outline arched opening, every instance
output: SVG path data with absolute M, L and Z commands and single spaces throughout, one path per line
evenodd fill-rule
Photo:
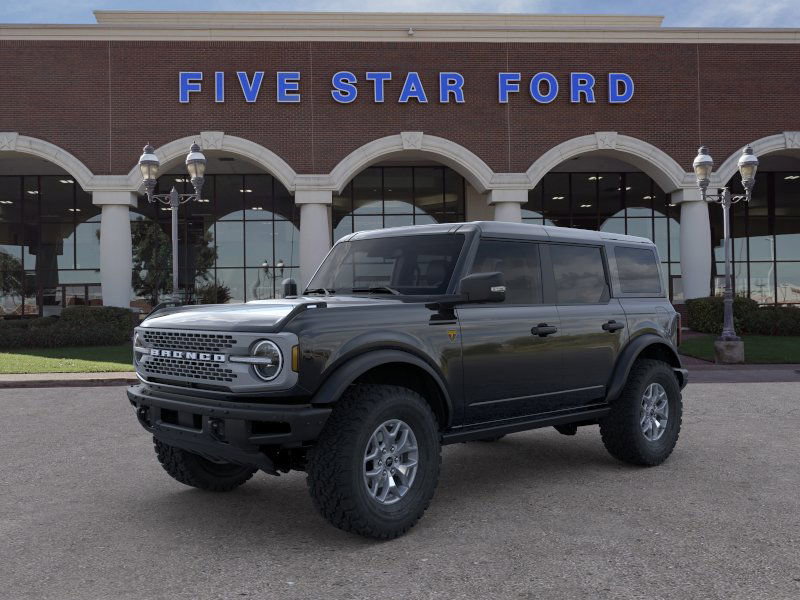
M 800 149 L 783 148 L 759 156 L 760 163 L 750 203 L 738 202 L 731 211 L 732 258 L 735 292 L 765 305 L 800 304 Z M 717 206 L 710 207 L 710 218 L 712 245 L 712 277 L 715 294 L 721 295 L 724 288 L 724 256 L 722 210 Z M 743 193 L 740 177 L 736 172 L 726 182 L 733 195 Z M 728 177 L 727 169 L 721 176 Z
M 343 159 L 331 172 L 330 177 L 335 189 L 332 210 L 332 228 L 334 241 L 350 232 L 385 227 L 485 219 L 492 218 L 482 194 L 490 187 L 493 172 L 480 158 L 462 146 L 446 139 L 417 132 L 404 132 L 399 134 L 377 139 L 359 148 Z
M 208 160 L 202 200 L 183 204 L 179 210 L 179 286 L 190 300 L 200 302 L 238 302 L 279 297 L 283 278 L 299 276 L 299 212 L 289 191 L 280 179 L 256 163 L 239 155 L 213 149 L 204 151 Z M 134 305 L 146 311 L 171 289 L 171 209 L 161 204 L 151 204 L 142 196 L 137 209 L 132 211 Z M 157 193 L 168 193 L 173 186 L 181 193 L 191 193 L 193 189 L 181 159 L 167 161 L 157 185 Z
M 596 230 L 640 236 L 654 241 L 657 246 L 665 274 L 669 274 L 670 297 L 674 301 L 683 300 L 680 276 L 680 209 L 670 202 L 670 196 L 654 178 L 621 157 L 613 157 L 601 152 L 589 152 L 561 162 L 541 177 L 528 196 L 528 202 L 522 206 L 523 222 Z
M 86 173 L 81 172 L 81 178 L 68 172 L 58 164 L 24 151 L 3 152 L 0 164 L 0 317 L 9 318 L 55 315 L 68 305 L 98 305 L 102 303 L 100 285 L 100 208 L 92 204 L 92 197 L 78 182 L 86 179 Z

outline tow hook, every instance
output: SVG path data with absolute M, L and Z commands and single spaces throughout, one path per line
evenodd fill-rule
M 214 418 L 209 418 L 208 423 L 210 435 L 215 439 L 219 441 L 224 441 L 225 435 L 224 426 L 224 422 L 222 419 Z
M 137 417 L 144 425 L 149 426 L 151 425 L 149 415 L 149 407 L 143 406 L 137 407 L 136 413 Z

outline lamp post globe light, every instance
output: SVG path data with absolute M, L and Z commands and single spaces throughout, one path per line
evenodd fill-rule
M 747 145 L 738 161 L 738 166 L 745 195 L 732 195 L 727 187 L 723 187 L 716 193 L 709 193 L 708 188 L 713 168 L 713 161 L 706 146 L 701 146 L 693 163 L 693 168 L 703 201 L 719 204 L 723 212 L 723 235 L 725 255 L 724 293 L 723 297 L 724 307 L 723 327 L 721 335 L 715 342 L 715 358 L 718 363 L 740 363 L 744 361 L 744 344 L 735 332 L 733 316 L 733 293 L 731 259 L 732 255 L 730 233 L 730 207 L 741 201 L 747 202 L 751 200 L 759 160 L 753 153 L 752 147 Z
M 171 212 L 172 271 L 172 302 L 176 303 L 180 302 L 178 254 L 178 210 L 180 205 L 190 201 L 200 200 L 205 175 L 206 159 L 198 143 L 193 143 L 186 157 L 185 163 L 195 193 L 185 194 L 179 194 L 173 185 L 169 194 L 155 194 L 157 179 L 160 163 L 153 147 L 149 143 L 144 147 L 143 152 L 139 160 L 139 166 L 141 171 L 147 199 L 151 203 L 157 202 L 166 205 Z

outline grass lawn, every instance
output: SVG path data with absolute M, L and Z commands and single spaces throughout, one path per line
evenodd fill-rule
M 800 337 L 790 336 L 741 336 L 744 342 L 746 363 L 760 364 L 791 363 L 800 363 Z M 699 337 L 683 340 L 678 351 L 682 354 L 714 362 L 714 342 L 717 337 L 716 335 L 708 335 Z
M 0 374 L 33 373 L 109 372 L 121 372 L 132 371 L 132 348 L 130 343 L 117 346 L 71 347 L 63 348 L 29 349 L 22 349 L 0 353 Z

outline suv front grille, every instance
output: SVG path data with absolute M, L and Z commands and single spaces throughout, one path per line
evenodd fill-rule
M 184 332 L 165 330 L 155 330 L 145 329 L 142 333 L 147 344 L 157 348 L 168 349 L 177 349 L 186 351 L 207 352 L 220 352 L 237 344 L 237 340 L 232 335 L 203 333 Z
M 223 364 L 204 361 L 185 360 L 165 357 L 149 356 L 147 361 L 141 365 L 143 369 L 147 374 L 159 375 L 178 378 L 196 379 L 210 381 L 231 382 L 238 377 L 231 369 L 225 368 Z

